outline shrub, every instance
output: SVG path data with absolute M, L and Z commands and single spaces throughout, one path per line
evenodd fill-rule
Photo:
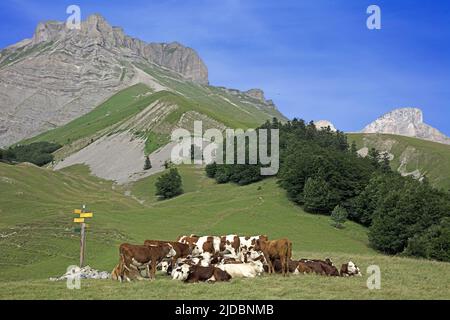
M 53 161 L 53 157 L 52 153 L 62 147 L 61 145 L 53 143 L 47 142 L 37 142 L 27 145 L 20 145 L 13 147 L 9 148 L 3 155 L 4 159 L 8 161 L 15 162 L 29 162 L 41 166 Z
M 166 199 L 174 197 L 183 193 L 182 184 L 182 180 L 176 168 L 170 168 L 169 172 L 165 173 L 158 178 L 155 184 L 156 188 L 156 195 L 163 199 Z
M 217 169 L 217 165 L 214 161 L 214 163 L 206 165 L 205 170 L 206 171 L 206 175 L 210 178 L 214 178 L 216 174 Z

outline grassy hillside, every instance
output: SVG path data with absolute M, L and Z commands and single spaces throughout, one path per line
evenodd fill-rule
M 151 95 L 151 90 L 145 85 L 141 84 L 137 84 L 119 92 L 94 109 L 90 112 L 76 119 L 61 127 L 50 130 L 30 139 L 26 140 L 20 143 L 30 143 L 40 141 L 51 141 L 59 143 L 63 145 L 68 144 L 82 138 L 90 136 L 110 126 L 115 124 L 145 108 L 159 97 L 159 95 Z
M 85 166 L 76 166 L 56 172 L 28 165 L 11 166 L 0 163 L 0 239 L 2 276 L 0 280 L 0 298 L 136 298 L 140 299 L 159 298 L 251 298 L 255 299 L 278 298 L 449 298 L 450 293 L 442 277 L 450 272 L 450 264 L 383 256 L 369 248 L 365 228 L 349 222 L 344 230 L 332 229 L 328 217 L 307 214 L 287 200 L 283 192 L 272 178 L 250 186 L 216 185 L 213 180 L 206 178 L 202 169 L 189 166 L 180 168 L 186 194 L 171 200 L 159 201 L 153 196 L 155 175 L 122 188 L 89 175 Z M 365 271 L 369 264 L 379 264 L 382 271 L 382 291 L 370 291 L 365 287 L 366 277 L 350 279 L 333 279 L 314 276 L 293 276 L 288 279 L 264 276 L 253 280 L 234 280 L 228 284 L 207 285 L 203 284 L 191 286 L 169 280 L 161 275 L 156 281 L 127 284 L 121 284 L 110 281 L 83 281 L 81 291 L 66 290 L 65 283 L 52 283 L 45 279 L 64 273 L 67 266 L 78 263 L 79 236 L 73 232 L 72 210 L 85 202 L 94 213 L 87 238 L 87 263 L 96 269 L 111 270 L 118 260 L 117 247 L 123 241 L 139 243 L 146 239 L 174 239 L 181 234 L 224 234 L 228 233 L 251 234 L 266 233 L 272 238 L 289 237 L 294 243 L 294 257 L 333 257 L 337 264 L 353 259 Z
M 287 119 L 277 110 L 267 107 L 257 100 L 241 93 L 236 92 L 233 94 L 223 88 L 197 84 L 184 80 L 177 75 L 151 65 L 139 65 L 139 67 L 154 78 L 165 87 L 170 88 L 184 97 L 192 103 L 197 111 L 207 115 L 216 120 L 234 128 L 253 128 L 258 126 L 267 120 L 276 117 L 281 120 Z
M 377 134 L 349 134 L 349 143 L 355 141 L 359 149 L 365 147 L 371 148 L 373 147 L 381 151 L 387 151 L 395 156 L 391 162 L 392 168 L 399 171 L 409 173 L 419 170 L 421 174 L 425 174 L 431 183 L 436 186 L 445 190 L 450 190 L 450 146 L 447 145 L 419 139 L 395 135 Z
M 149 154 L 168 143 L 173 129 L 179 127 L 193 130 L 193 121 L 202 119 L 204 129 L 213 128 L 223 129 L 227 127 L 236 128 L 247 128 L 256 127 L 272 117 L 285 118 L 275 109 L 271 108 L 259 101 L 242 93 L 232 94 L 226 89 L 192 83 L 183 79 L 178 75 L 154 66 L 140 66 L 167 90 L 155 92 L 144 84 L 137 84 L 117 93 L 88 113 L 62 126 L 43 133 L 38 136 L 19 142 L 25 144 L 40 141 L 51 141 L 65 146 L 55 153 L 55 160 L 59 161 L 84 148 L 105 135 L 112 135 L 130 131 L 132 137 L 145 140 L 145 153 Z

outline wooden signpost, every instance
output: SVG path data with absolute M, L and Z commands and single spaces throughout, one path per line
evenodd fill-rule
M 87 225 L 85 222 L 85 218 L 92 218 L 94 213 L 90 212 L 86 212 L 86 205 L 83 205 L 83 209 L 77 209 L 73 210 L 74 214 L 78 214 L 80 216 L 77 218 L 72 219 L 75 223 L 79 223 L 81 224 L 81 228 L 80 230 L 81 234 L 80 239 L 80 268 L 83 267 L 84 263 L 85 256 L 86 236 L 86 231 Z M 78 229 L 77 227 L 76 230 Z

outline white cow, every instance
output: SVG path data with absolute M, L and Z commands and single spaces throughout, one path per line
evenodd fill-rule
M 264 270 L 262 262 L 258 261 L 253 261 L 249 263 L 235 264 L 221 264 L 217 265 L 217 267 L 224 271 L 225 271 L 230 274 L 233 278 L 236 277 L 253 278 L 260 274 L 264 272 Z

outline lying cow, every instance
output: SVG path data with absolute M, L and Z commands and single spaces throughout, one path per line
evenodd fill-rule
M 231 275 L 234 279 L 236 277 L 253 278 L 260 275 L 264 272 L 263 264 L 259 261 L 253 262 L 246 263 L 219 264 L 217 267 Z
M 297 266 L 298 268 L 299 261 L 293 260 L 289 260 L 288 267 L 290 273 L 298 273 Z M 282 267 L 281 260 L 279 259 L 275 259 L 273 263 L 274 271 L 277 273 L 281 273 L 282 271 Z M 267 272 L 268 272 L 268 264 L 264 265 L 264 271 Z
M 343 264 L 342 264 L 340 272 L 340 276 L 362 276 L 362 275 L 359 268 L 351 261 L 347 262 L 349 263 Z
M 173 276 L 173 272 L 177 269 L 183 265 L 191 266 L 195 266 L 197 265 L 205 267 L 210 266 L 213 262 L 213 256 L 209 253 L 206 252 L 197 257 L 189 256 L 185 258 L 181 258 L 177 259 L 177 261 L 176 266 L 172 268 L 170 264 L 167 269 L 167 274 L 168 274 Z M 214 262 L 214 264 L 216 263 L 218 262 Z
M 212 266 L 207 267 L 197 266 L 192 266 L 190 270 L 189 274 L 186 280 L 183 280 L 187 283 L 205 282 L 228 281 L 232 278 L 230 274 L 216 267 Z
M 330 259 L 323 260 L 313 259 L 300 259 L 298 263 L 297 269 L 297 273 L 315 273 L 320 275 L 333 276 L 340 276 L 339 272 Z
M 172 258 L 176 253 L 172 246 L 167 243 L 155 246 L 139 245 L 134 245 L 125 243 L 120 245 L 119 250 L 120 258 L 120 262 L 122 266 L 120 274 L 121 279 L 123 279 L 126 269 L 130 274 L 133 270 L 137 271 L 141 268 L 145 268 L 150 279 L 155 279 L 156 268 L 157 264 L 161 262 L 164 258 Z M 139 274 L 136 278 L 143 279 Z M 130 278 L 126 279 L 130 281 Z
M 282 239 L 266 241 L 259 239 L 256 242 L 254 249 L 257 251 L 262 251 L 267 262 L 269 268 L 268 269 L 269 274 L 275 272 L 274 270 L 273 263 L 276 259 L 280 259 L 282 268 L 281 272 L 283 276 L 288 275 L 289 271 L 289 261 L 292 255 L 292 243 L 287 239 Z
M 191 269 L 192 265 L 184 263 L 183 263 L 179 265 L 171 272 L 172 279 L 174 280 L 178 280 L 183 281 L 187 279 Z

